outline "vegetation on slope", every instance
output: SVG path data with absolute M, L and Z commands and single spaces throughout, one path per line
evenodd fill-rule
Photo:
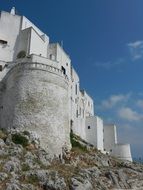
M 20 132 L 11 134 L 4 131 L 0 130 L 0 190 L 68 190 L 93 190 L 124 189 L 142 189 L 143 185 L 143 166 L 135 163 L 134 164 L 129 162 L 125 163 L 115 158 L 113 158 L 103 154 L 82 140 L 77 136 L 73 134 L 70 135 L 72 145 L 73 147 L 71 151 L 61 159 L 57 158 L 51 159 L 48 154 L 48 153 L 43 150 L 37 140 L 34 141 L 29 132 Z

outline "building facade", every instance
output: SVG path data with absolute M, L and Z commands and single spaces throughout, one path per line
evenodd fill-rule
M 116 149 L 110 154 L 119 157 L 123 159 L 130 160 L 129 157 L 131 158 L 129 145 L 120 146 L 115 139 L 116 133 L 115 129 L 104 126 L 102 119 L 95 115 L 94 114 L 94 104 L 93 99 L 89 96 L 85 90 L 81 90 L 79 77 L 72 65 L 70 58 L 61 46 L 57 43 L 50 43 L 49 37 L 24 16 L 16 15 L 14 7 L 10 13 L 3 11 L 0 14 L 0 127 L 3 128 L 25 130 L 29 130 L 36 133 L 40 138 L 42 146 L 47 149 L 52 156 L 61 154 L 64 147 L 71 149 L 70 138 L 70 132 L 71 130 L 77 135 L 100 150 L 111 153 L 110 149 Z

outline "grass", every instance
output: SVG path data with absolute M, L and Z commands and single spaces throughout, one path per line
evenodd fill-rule
M 37 176 L 35 175 L 31 175 L 27 178 L 26 182 L 31 184 L 35 185 L 39 184 L 39 180 Z
M 4 129 L 0 129 L 0 138 L 4 140 L 5 141 L 7 137 L 7 133 Z
M 23 163 L 22 166 L 22 171 L 29 171 L 30 169 L 29 165 L 25 163 Z
M 70 139 L 72 147 L 72 150 L 77 150 L 75 151 L 79 150 L 81 152 L 88 152 L 87 147 L 81 144 L 80 143 L 77 139 L 76 141 L 76 137 L 73 133 L 72 131 L 70 134 Z

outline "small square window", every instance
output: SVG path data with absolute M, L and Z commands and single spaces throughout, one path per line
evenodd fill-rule
M 4 44 L 2 45 L 7 44 L 7 41 L 3 40 L 0 39 L 0 44 Z
M 89 129 L 92 127 L 88 126 L 88 130 Z

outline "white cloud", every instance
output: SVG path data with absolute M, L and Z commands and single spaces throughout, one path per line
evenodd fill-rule
M 107 100 L 103 100 L 101 103 L 101 107 L 104 108 L 109 109 L 115 106 L 120 102 L 124 102 L 128 100 L 130 96 L 130 94 L 125 95 L 119 94 L 117 95 L 111 95 Z
M 127 120 L 131 122 L 132 121 L 141 121 L 143 118 L 143 116 L 137 112 L 128 107 L 121 107 L 123 108 L 119 109 L 118 114 L 119 117 L 125 120 Z
M 143 100 L 138 100 L 137 102 L 137 106 L 141 108 L 143 108 Z
M 127 45 L 129 48 L 129 52 L 130 50 L 131 57 L 133 61 L 140 59 L 142 59 L 143 57 L 143 41 L 137 41 L 129 43 Z
M 94 65 L 96 67 L 102 68 L 108 70 L 120 65 L 126 62 L 125 61 L 123 58 L 120 58 L 116 60 L 112 62 L 113 61 L 109 61 L 105 62 L 107 61 L 103 62 L 95 62 Z

